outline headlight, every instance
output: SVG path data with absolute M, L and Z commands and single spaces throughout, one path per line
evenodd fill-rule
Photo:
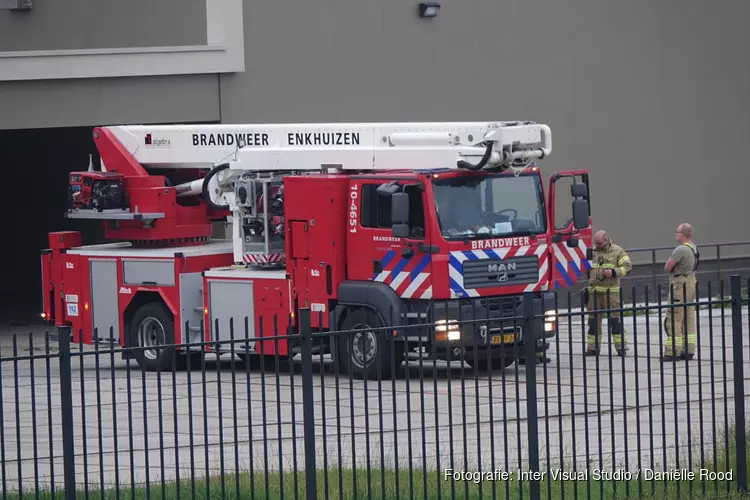
M 458 321 L 454 320 L 448 320 L 442 319 L 436 321 L 435 331 L 436 331 L 438 337 L 445 337 L 448 341 L 456 340 L 460 339 L 460 329 Z
M 454 320 L 448 320 L 442 319 L 436 321 L 436 325 L 435 328 L 437 332 L 455 331 L 459 330 L 459 326 L 458 321 Z
M 544 332 L 551 332 L 555 331 L 556 325 L 556 315 L 557 317 L 556 311 L 552 310 L 547 310 L 549 311 L 545 311 L 544 326 Z

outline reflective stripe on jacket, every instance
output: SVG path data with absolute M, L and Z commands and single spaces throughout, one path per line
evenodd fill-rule
M 619 292 L 620 284 L 620 278 L 627 275 L 632 269 L 632 265 L 628 255 L 621 247 L 610 242 L 602 250 L 594 249 L 593 259 L 591 263 L 592 268 L 589 272 L 588 287 L 589 291 L 608 292 L 612 293 Z M 607 269 L 613 270 L 614 275 L 608 278 L 604 274 Z

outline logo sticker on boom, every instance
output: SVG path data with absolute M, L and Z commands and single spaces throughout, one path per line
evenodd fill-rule
M 144 139 L 144 144 L 148 146 L 153 146 L 157 147 L 162 146 L 170 146 L 172 142 L 168 139 L 163 139 L 153 138 L 151 133 L 146 133 Z

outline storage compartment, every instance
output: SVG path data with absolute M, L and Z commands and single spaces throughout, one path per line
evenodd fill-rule
M 223 341 L 255 338 L 255 315 L 253 302 L 254 298 L 253 281 L 235 280 L 217 280 L 208 280 L 209 312 L 210 328 L 212 341 Z M 220 346 L 221 351 L 230 351 L 230 344 Z M 247 344 L 247 349 L 255 351 L 255 342 Z M 240 345 L 235 343 L 235 350 L 240 350 Z
M 290 322 L 291 306 L 289 291 L 290 283 L 283 271 L 246 269 L 240 268 L 222 268 L 208 271 L 204 274 L 206 296 L 205 301 L 208 306 L 206 313 L 208 339 L 213 342 L 226 342 L 218 347 L 223 352 L 229 352 L 233 342 L 235 352 L 249 351 L 253 353 L 288 355 L 289 351 L 288 339 L 274 339 L 288 335 Z M 268 342 L 257 342 L 258 338 L 269 338 Z

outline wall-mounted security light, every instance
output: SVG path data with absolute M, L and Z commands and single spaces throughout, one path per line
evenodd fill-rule
M 0 0 L 0 10 L 30 10 L 32 7 L 32 0 Z
M 439 3 L 418 3 L 418 11 L 419 17 L 424 18 L 432 18 L 437 16 L 441 6 Z

